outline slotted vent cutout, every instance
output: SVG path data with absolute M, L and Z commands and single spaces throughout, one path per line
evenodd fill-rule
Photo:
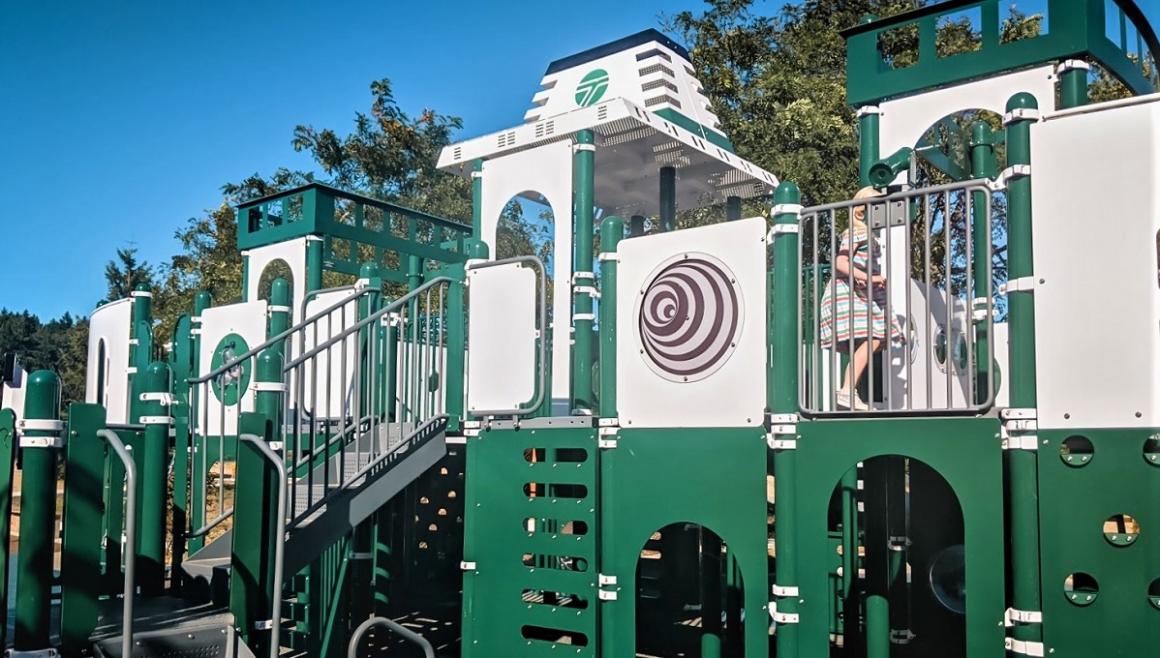
M 664 95 L 651 98 L 645 100 L 645 107 L 650 107 L 667 103 L 673 105 L 674 107 L 681 108 L 681 105 L 679 101 L 671 96 L 667 95 Z
M 648 92 L 660 88 L 666 88 L 674 92 L 678 91 L 676 85 L 665 79 L 660 79 L 642 84 L 641 88 L 643 92 Z
M 639 70 L 639 76 L 644 77 L 660 71 L 669 77 L 674 77 L 674 72 L 670 68 L 658 63 Z

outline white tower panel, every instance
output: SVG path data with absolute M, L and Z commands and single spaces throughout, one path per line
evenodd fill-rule
M 132 299 L 126 298 L 98 307 L 90 317 L 86 377 L 86 402 L 104 405 L 107 411 L 107 422 L 120 424 L 129 423 L 129 344 L 132 321 Z

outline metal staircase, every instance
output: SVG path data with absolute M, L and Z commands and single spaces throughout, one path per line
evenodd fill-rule
M 272 600 L 277 600 L 271 619 L 260 626 L 278 640 L 277 652 L 288 637 L 280 632 L 282 601 L 294 616 L 303 605 L 287 585 L 295 582 L 295 575 L 344 538 L 447 454 L 446 435 L 455 418 L 448 413 L 448 398 L 462 398 L 461 379 L 448 376 L 449 334 L 457 325 L 446 316 L 463 312 L 447 292 L 459 282 L 447 277 L 436 277 L 404 296 L 379 308 L 377 285 L 357 286 L 336 302 L 190 383 L 191 431 L 206 445 L 218 443 L 218 455 L 227 454 L 229 442 L 238 450 L 237 482 L 254 474 L 241 466 L 241 443 L 258 444 L 280 473 L 282 521 L 280 545 L 263 546 L 275 560 Z M 136 655 L 196 656 L 242 658 L 253 655 L 242 639 L 244 623 L 230 609 L 231 571 L 237 567 L 236 540 L 249 529 L 234 527 L 236 506 L 248 504 L 240 497 L 206 524 L 188 530 L 186 537 L 205 536 L 218 527 L 226 529 L 179 565 L 186 599 L 168 597 L 142 602 L 129 630 Z M 125 637 L 123 619 L 109 614 L 93 637 L 95 653 L 110 657 L 122 655 Z M 245 432 L 243 417 L 256 412 L 271 420 L 272 437 Z M 229 502 L 226 495 L 226 458 L 203 466 L 203 474 L 216 467 L 217 501 Z M 221 391 L 244 380 L 241 374 L 254 375 L 250 386 L 256 395 L 222 396 Z M 206 510 L 214 488 L 207 484 L 201 491 L 201 508 Z M 209 402 L 220 399 L 217 410 Z

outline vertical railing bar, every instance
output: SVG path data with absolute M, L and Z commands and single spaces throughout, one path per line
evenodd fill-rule
M 326 356 L 325 401 L 324 409 L 327 416 L 331 415 L 333 408 L 333 393 L 334 383 L 332 375 L 334 368 L 334 344 L 327 346 L 325 352 Z M 339 461 L 345 460 L 346 447 L 345 442 L 340 439 L 338 443 Z M 345 341 L 339 341 L 339 356 L 343 366 L 345 363 Z M 328 316 L 327 341 L 334 336 L 331 315 Z M 340 319 L 342 326 L 342 331 L 345 331 L 345 304 L 340 311 Z M 345 378 L 340 369 L 339 386 L 345 386 Z M 326 447 L 325 451 L 328 455 L 330 451 L 329 445 L 330 437 L 326 436 Z M 329 456 L 324 456 L 324 460 L 329 460 Z M 345 414 L 343 414 L 343 420 L 340 425 L 345 421 Z
M 946 409 L 954 408 L 953 395 L 954 349 L 952 338 L 954 331 L 952 314 L 954 301 L 951 270 L 951 262 L 952 242 L 951 238 L 953 214 L 951 208 L 950 191 L 943 191 L 944 199 L 944 240 L 945 244 L 944 267 L 946 313 L 946 324 L 944 330 L 944 334 L 946 342 L 945 353 Z
M 884 317 L 886 332 L 886 340 L 883 350 L 883 389 L 886 408 L 889 412 L 894 409 L 893 405 L 892 392 L 893 387 L 890 380 L 892 373 L 891 365 L 893 353 L 893 332 L 894 316 L 892 303 L 893 297 L 891 290 L 893 278 L 892 261 L 893 206 L 892 202 L 886 202 L 886 225 L 885 229 L 886 237 L 886 244 L 882 258 L 885 264 L 885 279 L 886 307 Z M 905 208 L 908 199 L 904 198 L 902 202 Z
M 814 358 L 811 359 L 812 367 L 811 377 L 813 382 L 812 401 L 811 406 L 816 410 L 820 410 L 822 406 L 821 398 L 823 377 L 821 372 L 822 352 L 820 340 L 821 286 L 820 280 L 821 270 L 819 262 L 818 231 L 818 213 L 814 213 L 811 220 L 812 228 L 812 243 L 814 274 L 812 305 L 812 319 L 814 338 Z
M 873 411 L 876 407 L 875 391 L 874 382 L 875 370 L 874 365 L 877 352 L 873 348 L 876 333 L 874 318 L 874 309 L 877 304 L 875 297 L 874 278 L 877 267 L 874 251 L 876 239 L 872 225 L 871 204 L 867 201 L 864 207 L 864 216 L 867 235 L 867 257 L 865 273 L 867 278 L 866 284 L 867 306 L 866 310 L 868 327 L 867 356 L 867 367 L 865 376 L 867 380 L 867 397 L 866 404 Z
M 975 231 L 973 219 L 973 193 L 969 190 L 964 190 L 965 204 L 965 212 L 964 216 L 966 264 L 965 271 L 966 292 L 965 296 L 967 312 L 965 320 L 965 340 L 967 351 L 967 387 L 968 393 L 967 408 L 975 407 L 978 401 L 977 378 L 975 367 L 975 346 L 977 342 L 977 335 L 975 330 L 974 313 L 973 279 L 975 271 L 975 265 L 972 259 L 973 253 L 973 242 Z
M 911 283 L 911 258 L 913 253 L 912 218 L 911 206 L 908 199 L 905 209 L 905 253 L 906 259 L 904 268 L 905 286 L 904 353 L 904 366 L 906 370 L 906 390 L 905 397 L 907 410 L 913 409 L 914 387 L 912 361 L 913 324 Z M 916 197 L 922 202 L 926 201 L 920 197 Z
M 836 396 L 839 384 L 838 375 L 840 356 L 836 304 L 838 292 L 837 287 L 839 273 L 836 268 L 836 261 L 838 257 L 836 222 L 837 209 L 828 210 L 829 218 L 831 250 L 830 249 L 831 268 L 829 285 L 833 286 L 833 292 L 831 296 L 831 313 L 830 317 L 832 338 L 829 363 L 831 371 L 830 385 L 826 388 L 830 411 L 837 411 Z
M 925 344 L 924 348 L 927 354 L 924 360 L 926 372 L 925 384 L 926 388 L 925 408 L 930 409 L 934 407 L 933 398 L 933 368 L 934 350 L 931 340 L 932 335 L 931 326 L 934 319 L 932 311 L 932 294 L 931 249 L 930 238 L 932 230 L 933 215 L 930 200 L 931 194 L 926 194 L 927 200 L 924 211 L 924 254 L 925 270 L 924 274 L 925 296 L 924 313 L 925 323 Z
M 993 211 L 991 194 L 990 190 L 984 190 L 986 218 L 985 222 L 988 250 L 986 257 L 986 309 L 987 315 L 985 321 L 987 325 L 988 346 L 987 363 L 987 397 L 983 404 L 989 407 L 995 402 L 994 366 L 995 360 L 994 354 L 995 344 L 993 327 L 994 321 L 993 296 L 993 254 L 994 250 L 992 216 Z

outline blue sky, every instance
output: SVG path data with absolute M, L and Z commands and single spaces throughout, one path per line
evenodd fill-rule
M 650 0 L 646 3 L 602 0 L 581 3 L 495 1 L 475 2 L 161 2 L 113 0 L 106 2 L 7 1 L 0 19 L 0 192 L 7 203 L 0 216 L 0 307 L 29 310 L 48 318 L 67 311 L 86 315 L 105 292 L 103 266 L 117 248 L 133 243 L 151 263 L 163 262 L 179 248 L 172 234 L 185 220 L 220 202 L 219 185 L 254 172 L 268 173 L 280 166 L 310 168 L 310 159 L 289 147 L 293 127 L 300 122 L 347 131 L 355 111 L 369 108 L 369 82 L 389 76 L 401 106 L 412 115 L 427 107 L 465 119 L 464 138 L 519 124 L 549 61 L 657 24 L 659 15 L 701 6 L 697 0 Z

